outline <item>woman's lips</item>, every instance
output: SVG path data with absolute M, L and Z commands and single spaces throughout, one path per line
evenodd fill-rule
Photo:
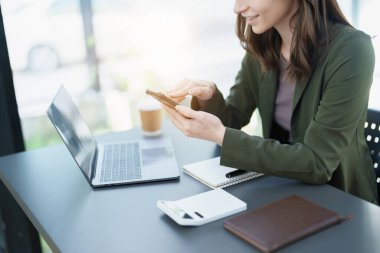
M 260 16 L 258 15 L 254 15 L 256 16 L 248 16 L 246 17 L 248 24 L 252 25 L 256 22 L 256 18 Z

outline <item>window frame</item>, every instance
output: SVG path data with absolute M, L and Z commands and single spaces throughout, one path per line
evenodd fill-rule
M 0 69 L 0 120 L 1 124 L 0 131 L 0 156 L 14 153 L 24 151 L 25 149 L 15 93 L 12 73 L 6 41 L 1 6 L 0 7 L 0 65 L 2 66 Z M 0 224 L 6 226 L 0 226 L 6 228 L 0 234 L 2 242 L 0 245 L 5 246 L 5 252 L 11 252 L 41 253 L 41 247 L 38 233 L 30 221 L 2 182 L 0 180 L 0 197 L 1 201 L 0 210 Z

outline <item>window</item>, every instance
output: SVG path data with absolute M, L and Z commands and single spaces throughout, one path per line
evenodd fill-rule
M 369 105 L 369 107 L 374 108 L 380 111 L 380 36 L 380 28 L 377 24 L 380 20 L 378 13 L 380 6 L 380 2 L 375 0 L 357 0 L 357 8 L 356 7 L 357 15 L 357 27 L 362 30 L 368 34 L 372 37 L 376 58 L 375 68 L 374 79 L 371 90 Z
M 27 148 L 33 148 L 60 141 L 55 131 L 46 117 L 46 109 L 59 86 L 63 83 L 74 97 L 91 129 L 98 133 L 111 130 L 126 130 L 140 123 L 135 106 L 136 102 L 143 97 L 145 88 L 159 89 L 167 89 L 182 79 L 188 77 L 215 81 L 226 95 L 240 66 L 240 62 L 244 53 L 234 32 L 235 16 L 232 11 L 234 1 L 170 0 L 157 1 L 153 0 L 142 1 L 126 0 L 92 0 L 94 36 L 85 39 L 79 0 L 0 0 L 2 7 L 11 63 L 13 70 L 16 93 Z M 378 4 L 375 0 L 350 1 L 339 0 L 342 9 L 351 22 L 356 22 L 355 26 L 374 36 L 378 34 L 378 28 L 374 25 L 377 17 L 375 11 Z M 99 80 L 98 88 L 94 85 L 95 76 L 86 60 L 86 46 L 95 46 L 98 65 L 96 69 Z M 377 64 L 371 95 L 370 107 L 380 107 L 378 100 L 380 69 Z M 378 38 L 374 38 L 375 50 L 379 51 L 380 43 Z
M 79 2 L 76 0 L 60 0 L 62 1 L 57 1 L 50 5 L 49 9 L 47 13 L 50 15 L 57 15 L 61 14 L 64 15 L 73 14 L 80 15 L 80 9 Z
M 344 13 L 351 23 L 358 29 L 363 31 L 372 37 L 373 44 L 375 49 L 376 61 L 374 74 L 374 78 L 371 90 L 369 102 L 369 107 L 375 109 L 380 110 L 380 64 L 379 65 L 380 57 L 380 41 L 379 37 L 380 33 L 380 27 L 375 25 L 380 21 L 380 18 L 377 11 L 380 7 L 380 2 L 375 0 L 354 0 L 350 1 L 344 0 L 338 0 L 338 4 L 339 3 Z
M 63 83 L 80 108 L 82 115 L 95 133 L 99 133 L 112 130 L 125 130 L 140 124 L 135 103 L 144 96 L 144 89 L 149 88 L 160 90 L 168 88 L 185 77 L 213 80 L 225 91 L 232 84 L 243 54 L 238 41 L 234 34 L 235 17 L 232 11 L 234 1 L 170 0 L 157 1 L 109 0 L 92 0 L 94 36 L 85 39 L 79 0 L 0 0 L 3 12 L 6 33 L 20 115 L 27 149 L 31 149 L 60 141 L 57 134 L 46 117 L 46 110 L 59 86 Z M 98 66 L 99 90 L 93 86 L 94 74 L 86 60 L 86 46 L 95 47 Z

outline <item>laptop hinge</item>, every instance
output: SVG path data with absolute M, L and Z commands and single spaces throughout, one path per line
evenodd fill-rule
M 97 161 L 98 152 L 98 148 L 97 145 L 95 151 L 91 160 L 91 176 L 90 174 L 91 183 L 92 183 L 96 175 L 95 176 L 96 171 Z

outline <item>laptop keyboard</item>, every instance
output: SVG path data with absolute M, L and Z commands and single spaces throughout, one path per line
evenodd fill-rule
M 110 144 L 104 146 L 104 151 L 102 164 L 100 181 L 103 182 L 120 181 L 137 179 L 141 179 L 141 168 L 139 148 L 139 143 Z

